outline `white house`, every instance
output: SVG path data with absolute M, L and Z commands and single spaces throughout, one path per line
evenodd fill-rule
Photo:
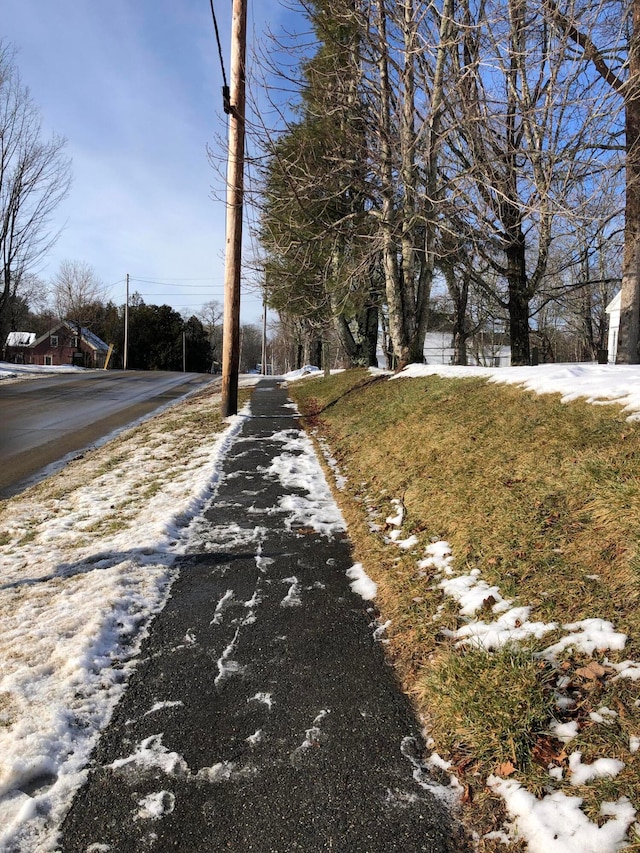
M 605 308 L 605 311 L 609 316 L 608 347 L 608 363 L 615 364 L 619 330 L 621 309 L 621 291 L 619 291 Z
M 476 365 L 496 367 L 503 367 L 510 366 L 511 360 L 510 347 L 496 341 L 494 335 L 489 332 L 485 335 L 481 331 L 475 338 L 467 340 L 467 365 Z M 452 332 L 431 331 L 426 334 L 424 349 L 424 360 L 426 364 L 439 365 L 449 365 L 453 363 L 454 353 Z M 382 340 L 380 338 L 377 352 L 378 362 L 381 366 L 385 363 Z

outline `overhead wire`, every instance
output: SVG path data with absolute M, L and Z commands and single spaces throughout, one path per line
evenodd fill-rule
M 231 112 L 230 96 L 230 90 L 226 75 L 219 31 L 213 0 L 210 0 L 210 5 L 215 33 L 223 81 L 223 87 L 222 91 L 223 99 L 223 108 L 225 113 L 228 114 Z

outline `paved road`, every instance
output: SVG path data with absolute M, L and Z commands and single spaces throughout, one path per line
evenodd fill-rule
M 113 431 L 134 421 L 170 401 L 215 378 L 206 374 L 128 371 L 92 371 L 85 373 L 25 380 L 21 382 L 0 382 L 0 499 L 14 494 L 28 483 L 36 481 L 45 467 L 57 462 L 68 454 L 85 448 Z
M 77 795 L 56 848 L 63 853 L 140 853 L 144 851 L 302 853 L 451 853 L 468 849 L 455 831 L 446 808 L 427 786 L 433 783 L 421 759 L 421 730 L 374 637 L 371 605 L 351 592 L 345 572 L 352 564 L 349 544 L 343 534 L 327 539 L 319 524 L 286 523 L 317 497 L 294 485 L 297 471 L 308 471 L 314 456 L 285 440 L 300 434 L 284 392 L 266 382 L 253 393 L 252 414 L 228 454 L 219 491 L 200 524 L 194 552 L 184 560 L 165 609 L 158 615 L 142 648 L 140 662 L 94 754 L 87 784 Z M 290 483 L 274 474 L 274 465 L 291 473 Z M 329 500 L 324 519 L 337 511 Z

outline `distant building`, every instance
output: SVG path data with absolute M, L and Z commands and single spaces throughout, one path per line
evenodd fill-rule
M 605 311 L 609 316 L 608 347 L 608 363 L 612 364 L 616 364 L 616 357 L 620 322 L 621 308 L 621 291 L 619 291 L 605 308 Z
M 30 349 L 36 339 L 36 334 L 32 332 L 13 331 L 8 334 L 3 352 L 4 360 L 16 364 L 34 363 L 29 361 Z M 27 356 L 25 360 L 25 353 Z
M 75 365 L 83 367 L 96 368 L 103 368 L 110 347 L 96 335 L 86 328 L 81 328 L 81 340 L 78 348 L 77 330 L 69 321 L 61 321 L 38 339 L 34 333 L 26 332 L 10 332 L 5 343 L 3 357 L 6 362 L 47 366 Z
M 511 355 L 510 346 L 504 342 L 505 334 L 481 331 L 467 340 L 467 364 L 491 367 L 506 367 L 511 365 Z M 426 334 L 424 348 L 424 363 L 435 365 L 452 365 L 455 353 L 453 346 L 453 335 L 451 331 L 431 331 Z M 385 358 L 382 339 L 379 343 L 377 355 L 379 365 L 385 364 Z

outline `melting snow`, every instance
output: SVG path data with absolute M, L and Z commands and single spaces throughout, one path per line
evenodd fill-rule
M 560 792 L 555 792 L 539 800 L 514 780 L 507 780 L 492 776 L 487 781 L 488 786 L 502 796 L 513 819 L 516 837 L 526 839 L 529 853 L 585 853 L 589 851 L 600 853 L 617 851 L 623 843 L 628 829 L 635 819 L 635 810 L 629 801 L 623 798 L 617 802 L 602 803 L 601 814 L 609 818 L 602 827 L 590 821 L 581 809 L 582 799 L 578 797 L 570 797 Z
M 356 563 L 351 568 L 346 571 L 347 577 L 351 579 L 350 586 L 354 593 L 358 594 L 365 600 L 371 600 L 375 598 L 377 594 L 377 584 L 369 577 L 360 563 Z

